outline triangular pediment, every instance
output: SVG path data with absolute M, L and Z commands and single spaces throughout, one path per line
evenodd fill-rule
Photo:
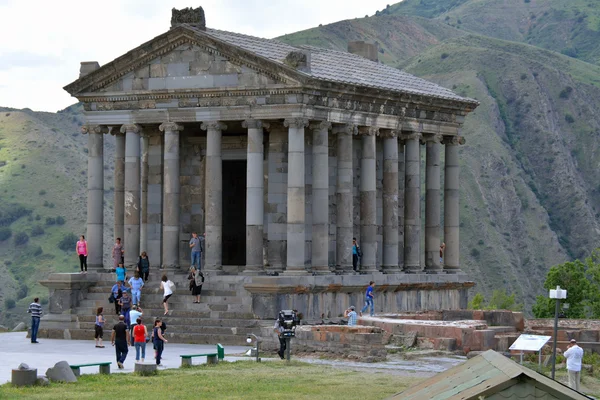
M 72 83 L 64 88 L 72 95 L 111 93 L 129 93 L 155 91 L 221 90 L 250 89 L 264 89 L 300 86 L 304 76 L 294 70 L 231 45 L 185 27 L 178 27 L 144 44 Z

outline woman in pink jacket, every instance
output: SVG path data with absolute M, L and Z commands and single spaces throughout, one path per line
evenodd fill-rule
M 87 273 L 87 259 L 88 253 L 87 242 L 85 239 L 84 235 L 81 235 L 79 240 L 76 245 L 76 250 L 79 257 L 80 263 L 81 273 Z

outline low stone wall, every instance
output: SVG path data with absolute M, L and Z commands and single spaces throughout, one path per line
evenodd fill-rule
M 600 353 L 600 321 L 596 320 L 559 319 L 557 342 L 557 347 L 564 351 L 567 347 L 571 339 L 577 340 L 579 346 L 586 350 Z M 536 334 L 550 336 L 554 337 L 554 319 L 531 319 L 526 321 L 525 332 L 531 334 Z
M 296 337 L 291 340 L 292 355 L 300 353 L 313 353 L 328 354 L 334 357 L 356 360 L 362 362 L 375 362 L 385 360 L 387 353 L 384 344 L 384 331 L 378 327 L 364 326 L 329 325 L 303 325 L 296 328 Z M 261 349 L 273 352 L 279 348 L 279 342 L 272 329 L 263 329 Z

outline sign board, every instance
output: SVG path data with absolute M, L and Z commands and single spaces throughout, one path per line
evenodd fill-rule
M 551 339 L 551 336 L 532 335 L 528 334 L 521 334 L 517 339 L 510 347 L 509 350 L 524 351 L 532 351 L 536 352 L 540 351 L 543 346 Z

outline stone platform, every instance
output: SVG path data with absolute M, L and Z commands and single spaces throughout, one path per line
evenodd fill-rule
M 467 305 L 467 290 L 475 284 L 461 274 L 387 274 L 376 273 L 359 275 L 269 276 L 217 275 L 207 271 L 200 304 L 194 304 L 184 270 L 170 269 L 163 270 L 152 269 L 149 281 L 142 291 L 141 304 L 144 310 L 144 324 L 150 324 L 154 318 L 163 316 L 162 303 L 162 292 L 159 288 L 161 274 L 166 273 L 176 284 L 176 291 L 169 301 L 170 314 L 164 318 L 168 325 L 167 336 L 170 341 L 185 343 L 202 343 L 245 344 L 246 334 L 260 332 L 262 327 L 271 327 L 279 309 L 295 309 L 302 314 L 305 323 L 322 323 L 323 319 L 338 318 L 342 316 L 345 309 L 352 305 L 360 309 L 364 302 L 364 292 L 370 280 L 375 282 L 375 313 L 404 312 L 422 310 L 464 309 Z M 49 289 L 49 313 L 43 317 L 39 337 L 74 339 L 93 338 L 94 318 L 97 307 L 104 307 L 108 327 L 115 321 L 114 306 L 107 301 L 115 278 L 113 273 L 91 273 L 54 274 L 40 283 Z

